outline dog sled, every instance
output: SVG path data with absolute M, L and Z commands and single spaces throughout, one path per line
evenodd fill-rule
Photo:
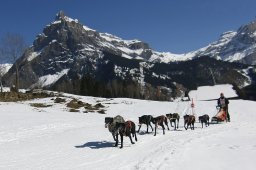
M 217 114 L 216 115 L 212 117 L 211 122 L 213 123 L 217 123 L 222 122 L 227 120 L 227 114 L 224 108 L 220 108 Z

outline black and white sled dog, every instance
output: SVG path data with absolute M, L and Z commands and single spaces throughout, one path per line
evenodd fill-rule
M 115 132 L 116 134 L 115 129 L 116 123 L 124 123 L 125 121 L 123 117 L 119 115 L 115 116 L 117 117 L 105 117 L 105 128 L 108 128 L 109 131 L 112 135 L 114 140 L 116 141 L 116 136 Z

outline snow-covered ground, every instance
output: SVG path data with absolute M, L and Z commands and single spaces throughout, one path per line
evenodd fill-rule
M 214 170 L 239 170 L 243 169 L 250 170 L 255 170 L 256 144 L 256 128 L 255 124 L 256 120 L 256 102 L 243 100 L 230 100 L 230 106 L 231 122 L 218 124 L 214 124 L 202 129 L 197 120 L 195 130 L 185 130 L 183 126 L 183 119 L 180 120 L 180 129 L 174 132 L 173 127 L 163 135 L 160 126 L 157 130 L 157 135 L 153 137 L 153 133 L 145 134 L 146 126 L 142 125 L 141 132 L 137 134 L 138 140 L 133 146 L 127 137 L 124 138 L 124 149 L 113 147 L 114 142 L 111 135 L 104 126 L 104 117 L 111 116 L 121 115 L 127 120 L 131 120 L 138 124 L 138 117 L 144 114 L 149 114 L 156 116 L 168 113 L 178 112 L 182 115 L 189 111 L 190 102 L 162 102 L 130 99 L 124 98 L 110 99 L 67 95 L 67 100 L 72 100 L 68 97 L 74 97 L 78 99 L 91 104 L 102 103 L 106 108 L 106 114 L 100 114 L 96 112 L 83 113 L 84 108 L 79 112 L 69 112 L 65 104 L 57 104 L 50 98 L 14 103 L 0 103 L 0 169 L 4 170 L 9 169 L 28 170 L 43 169 L 47 170 L 52 169 L 64 170 L 69 169 L 75 170 L 86 169 L 132 170 L 139 169 L 152 170 L 150 169 L 199 170 L 203 169 Z M 213 86 L 203 87 L 192 93 L 198 97 L 194 97 L 196 116 L 209 113 L 210 117 L 216 114 L 216 100 L 206 100 L 219 97 L 219 93 L 223 92 L 226 97 L 234 97 L 234 93 L 228 84 L 221 86 Z M 45 103 L 53 106 L 44 108 L 36 108 L 29 105 L 32 103 Z
M 8 71 L 12 66 L 12 64 L 5 63 L 7 64 L 1 64 L 0 62 L 0 74 L 4 75 L 4 74 L 8 72 Z
M 209 100 L 216 99 L 220 97 L 220 93 L 224 93 L 224 96 L 229 98 L 233 98 L 238 96 L 234 90 L 233 91 L 233 86 L 229 84 L 225 84 L 225 85 L 205 86 L 200 87 L 199 86 L 197 90 L 193 90 L 189 92 L 190 99 L 191 98 L 192 98 L 196 100 Z

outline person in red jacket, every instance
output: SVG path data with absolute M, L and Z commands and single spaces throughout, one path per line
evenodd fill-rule
M 227 117 L 227 121 L 230 122 L 230 116 L 228 110 L 229 101 L 226 97 L 225 98 L 223 93 L 220 93 L 220 99 L 219 97 L 217 101 L 217 105 L 220 109 L 224 109 L 226 111 Z

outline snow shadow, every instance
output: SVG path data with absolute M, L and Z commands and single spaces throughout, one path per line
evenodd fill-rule
M 88 147 L 92 149 L 98 149 L 102 148 L 113 147 L 115 143 L 114 142 L 104 141 L 97 141 L 93 142 L 88 142 L 82 145 L 74 146 L 77 148 L 83 148 Z
M 149 135 L 154 133 L 152 132 L 148 132 L 148 133 L 145 131 L 141 131 L 137 134 L 142 135 Z
M 180 129 L 173 130 L 175 129 L 171 129 L 168 131 L 175 131 L 173 132 L 178 131 L 183 131 L 183 130 L 179 128 Z

